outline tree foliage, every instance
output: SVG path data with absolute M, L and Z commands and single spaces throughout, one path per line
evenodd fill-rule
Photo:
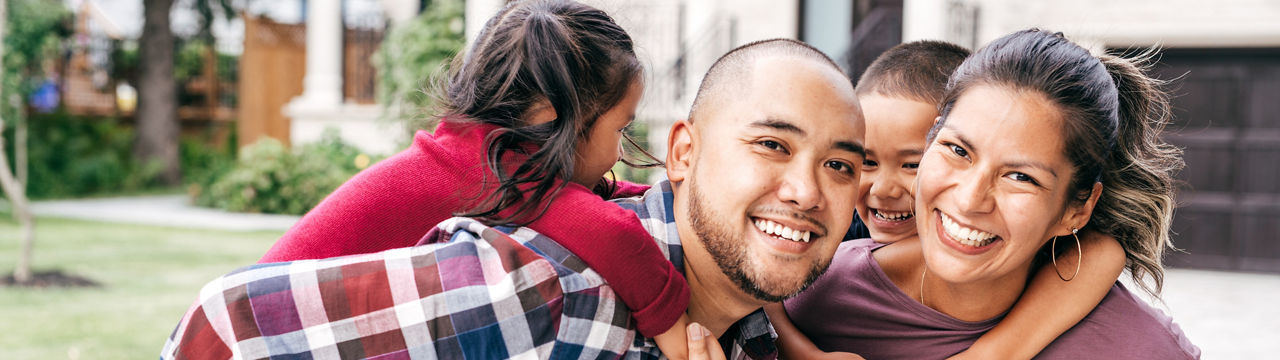
M 69 34 L 70 13 L 61 2 L 42 0 L 10 0 L 8 4 L 7 28 L 4 33 L 3 95 L 0 99 L 0 115 L 8 121 L 8 127 L 26 119 L 21 111 L 22 99 L 37 87 L 44 78 L 42 64 L 59 56 L 62 49 L 62 42 Z M 18 97 L 16 102 L 14 96 Z
M 388 108 L 387 116 L 393 120 L 404 121 L 411 135 L 414 130 L 427 128 L 432 118 L 432 82 L 445 74 L 448 61 L 463 48 L 465 40 L 463 22 L 463 3 L 459 0 L 435 0 L 418 16 L 411 21 L 392 28 L 373 59 L 379 70 L 378 94 L 379 102 Z

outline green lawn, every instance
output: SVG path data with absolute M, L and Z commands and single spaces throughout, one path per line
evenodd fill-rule
M 0 359 L 156 359 L 166 339 L 205 282 L 236 268 L 255 262 L 282 232 L 229 232 L 179 229 L 43 218 L 38 220 L 34 263 L 35 271 L 58 269 L 89 278 L 104 285 L 100 288 L 53 289 L 0 288 Z M 0 222 L 0 273 L 11 274 L 18 252 L 17 225 L 11 221 Z

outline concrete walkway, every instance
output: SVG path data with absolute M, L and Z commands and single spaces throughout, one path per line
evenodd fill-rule
M 1280 275 L 1181 269 L 1169 269 L 1166 274 L 1163 297 L 1164 303 L 1148 301 L 1172 316 L 1193 343 L 1202 349 L 1204 359 L 1271 359 L 1280 357 L 1280 306 L 1276 299 L 1280 297 Z M 44 201 L 32 205 L 37 215 L 99 221 L 188 228 L 245 231 L 265 230 L 284 232 L 300 217 L 293 216 L 234 213 L 192 206 L 184 195 Z M 1136 287 L 1129 285 L 1139 296 L 1146 298 Z
M 1126 283 L 1129 289 L 1172 317 L 1191 341 L 1202 349 L 1202 359 L 1280 359 L 1280 303 L 1275 299 L 1280 298 L 1280 275 L 1183 269 L 1167 269 L 1163 292 L 1163 304 L 1151 300 L 1136 287 Z
M 299 219 L 299 216 L 263 214 L 235 213 L 219 210 L 193 206 L 186 195 L 161 195 L 153 196 L 43 201 L 32 203 L 32 211 L 39 216 L 44 216 L 109 222 L 187 228 L 238 231 L 285 231 Z

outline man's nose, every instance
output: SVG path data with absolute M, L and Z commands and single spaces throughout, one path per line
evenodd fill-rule
M 778 193 L 778 195 L 782 201 L 795 205 L 801 211 L 806 211 L 820 208 L 823 202 L 822 193 L 817 182 L 817 178 L 815 169 L 796 169 L 784 174 Z

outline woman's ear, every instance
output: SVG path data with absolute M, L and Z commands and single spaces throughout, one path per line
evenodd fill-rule
M 1078 206 L 1069 208 L 1063 217 L 1063 219 L 1059 224 L 1061 228 L 1054 231 L 1055 236 L 1063 236 L 1070 235 L 1073 229 L 1082 229 L 1087 224 L 1102 192 L 1103 186 L 1101 182 L 1095 182 L 1088 199 L 1082 204 Z
M 673 183 L 679 183 L 683 181 L 689 173 L 692 163 L 693 152 L 696 142 L 696 128 L 687 120 L 681 120 L 674 123 L 671 128 L 668 138 L 668 146 L 666 160 L 667 177 Z

